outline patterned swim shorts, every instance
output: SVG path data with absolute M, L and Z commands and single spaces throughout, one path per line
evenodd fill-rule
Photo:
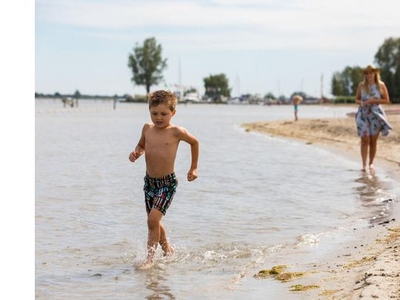
M 143 188 L 145 196 L 146 212 L 150 213 L 151 209 L 154 208 L 160 211 L 164 216 L 167 210 L 171 203 L 176 192 L 176 189 L 178 185 L 178 181 L 174 172 L 168 175 L 161 178 L 152 178 L 146 174 L 144 178 L 144 186 Z

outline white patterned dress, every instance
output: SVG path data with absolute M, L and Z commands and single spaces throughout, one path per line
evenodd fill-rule
M 364 137 L 377 135 L 381 132 L 382 136 L 387 136 L 392 128 L 388 121 L 385 113 L 383 109 L 380 104 L 373 104 L 369 105 L 362 106 L 359 107 L 355 117 L 356 121 L 357 129 L 359 137 Z M 379 90 L 376 84 L 373 84 L 370 88 L 370 92 L 368 95 L 363 88 L 361 94 L 361 100 L 364 101 L 375 98 L 377 99 L 381 99 L 381 95 Z

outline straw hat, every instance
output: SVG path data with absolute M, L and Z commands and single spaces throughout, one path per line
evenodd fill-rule
M 363 71 L 364 74 L 371 73 L 379 73 L 380 71 L 380 69 L 379 68 L 375 68 L 371 65 L 368 65 Z
M 297 95 L 297 94 L 293 96 L 293 100 L 298 101 L 302 101 L 303 99 L 303 97 L 299 95 Z

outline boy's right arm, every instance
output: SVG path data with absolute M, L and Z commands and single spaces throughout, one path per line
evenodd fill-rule
M 144 133 L 145 125 L 142 130 L 142 133 L 139 141 L 134 150 L 134 151 L 131 152 L 129 156 L 129 160 L 132 162 L 135 162 L 145 151 L 145 142 Z

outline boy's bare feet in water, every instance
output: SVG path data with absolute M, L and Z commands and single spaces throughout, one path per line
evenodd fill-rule
M 136 269 L 141 270 L 145 270 L 151 268 L 154 264 L 154 260 L 153 260 L 149 258 L 147 260 L 140 264 L 136 266 Z M 167 244 L 168 245 L 162 245 L 162 248 L 164 252 L 163 256 L 166 257 L 172 256 L 174 253 L 175 252 L 173 247 L 171 245 Z
M 172 246 L 168 245 L 167 247 L 163 247 L 164 255 L 164 257 L 171 256 L 174 254 L 174 248 Z
M 154 265 L 154 261 L 148 260 L 146 260 L 146 261 L 136 266 L 136 269 L 141 270 L 145 270 L 150 268 Z

